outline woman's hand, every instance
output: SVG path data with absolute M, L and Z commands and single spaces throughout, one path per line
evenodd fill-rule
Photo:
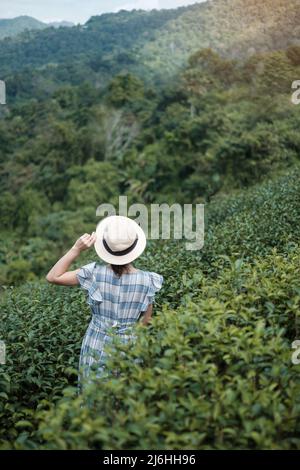
M 79 282 L 77 278 L 77 274 L 79 269 L 72 271 L 67 271 L 71 263 L 79 256 L 80 252 L 89 248 L 94 244 L 96 240 L 96 235 L 94 231 L 91 235 L 87 234 L 87 233 L 83 235 L 78 239 L 70 250 L 54 265 L 47 275 L 46 278 L 48 282 L 61 285 L 77 285 Z
M 91 235 L 90 235 L 87 233 L 86 233 L 79 238 L 78 239 L 73 246 L 73 249 L 77 250 L 79 252 L 83 251 L 93 246 L 96 240 L 96 233 L 94 232 L 93 231 Z

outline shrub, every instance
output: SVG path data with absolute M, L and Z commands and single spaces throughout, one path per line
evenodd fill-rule
M 16 448 L 84 449 L 280 449 L 300 448 L 299 394 L 300 388 L 298 368 L 291 363 L 291 343 L 298 331 L 300 293 L 299 289 L 300 251 L 298 247 L 287 256 L 278 255 L 275 250 L 265 258 L 257 259 L 252 266 L 239 260 L 227 260 L 227 266 L 216 280 L 197 275 L 188 290 L 195 295 L 185 294 L 177 311 L 163 307 L 148 329 L 138 324 L 138 337 L 134 346 L 118 344 L 116 353 L 110 359 L 109 370 L 119 370 L 120 376 L 96 382 L 79 398 L 73 389 L 67 389 L 57 405 L 38 412 L 36 417 L 40 422 L 37 433 L 20 435 L 15 444 Z M 138 357 L 142 364 L 134 362 Z
M 0 367 L 0 444 L 1 448 L 98 449 L 178 449 L 247 448 L 288 449 L 299 448 L 299 383 L 297 366 L 291 364 L 291 344 L 299 335 L 299 196 L 299 170 L 295 167 L 291 172 L 244 192 L 237 192 L 231 197 L 217 197 L 207 208 L 205 247 L 199 252 L 185 251 L 184 242 L 150 241 L 148 249 L 137 263 L 138 267 L 159 272 L 165 277 L 164 287 L 157 297 L 157 306 L 151 327 L 140 329 L 135 346 L 116 345 L 116 353 L 112 355 L 109 370 L 118 370 L 120 375 L 95 384 L 80 398 L 76 393 L 77 369 L 80 344 L 89 319 L 89 312 L 83 293 L 77 288 L 66 288 L 34 282 L 15 288 L 7 288 L 0 298 L 0 336 L 7 344 L 7 364 Z M 82 265 L 92 260 L 88 251 L 77 263 Z
M 0 338 L 6 342 L 7 360 L 6 364 L 0 366 L 0 393 L 4 392 L 7 396 L 2 396 L 2 407 L 0 407 L 0 419 L 2 424 L 0 428 L 0 439 L 14 440 L 21 428 L 20 422 L 31 421 L 33 413 L 36 407 L 61 397 L 62 391 L 68 384 L 75 383 L 80 344 L 86 326 L 88 315 L 88 310 L 84 304 L 84 298 L 78 295 L 78 289 L 63 289 L 56 286 L 47 286 L 37 283 L 28 283 L 22 287 L 9 289 L 2 297 L 0 307 L 1 315 Z M 9 394 L 7 389 L 10 382 Z M 1 381 L 5 379 L 4 385 Z

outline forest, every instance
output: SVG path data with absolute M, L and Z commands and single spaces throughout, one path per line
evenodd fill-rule
M 299 227 L 300 219 L 300 107 L 292 103 L 292 82 L 300 79 L 299 2 L 275 1 L 216 0 L 171 10 L 133 11 L 92 17 L 84 26 L 30 31 L 0 41 L 0 79 L 6 80 L 7 105 L 0 107 L 0 337 L 7 345 L 7 363 L 0 366 L 0 449 L 300 449 L 300 398 L 299 367 L 291 362 L 293 340 L 299 339 L 300 267 Z M 130 350 L 120 343 L 111 358 L 111 367 L 119 369 L 121 375 L 88 390 L 92 408 L 82 407 L 84 398 L 76 395 L 77 366 L 81 342 L 90 314 L 81 289 L 47 285 L 44 275 L 82 233 L 93 231 L 97 223 L 96 208 L 107 201 L 117 206 L 119 195 L 127 195 L 129 203 L 205 204 L 205 241 L 202 250 L 187 251 L 182 240 L 151 240 L 137 267 L 162 273 L 166 281 L 158 297 L 153 320 L 147 331 L 141 327 L 137 343 Z M 94 260 L 97 255 L 90 250 L 81 257 L 76 267 Z M 131 366 L 136 357 L 142 358 L 143 365 Z

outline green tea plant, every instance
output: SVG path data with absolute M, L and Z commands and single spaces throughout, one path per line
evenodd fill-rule
M 219 195 L 206 207 L 206 235 L 204 249 L 198 252 L 186 251 L 183 241 L 149 241 L 149 248 L 137 263 L 138 267 L 162 273 L 165 279 L 164 287 L 157 297 L 155 313 L 151 327 L 138 326 L 138 341 L 132 346 L 116 344 L 108 370 L 118 370 L 120 374 L 88 387 L 84 396 L 77 396 L 76 383 L 80 344 L 90 317 L 84 294 L 79 289 L 48 285 L 44 282 L 30 282 L 18 287 L 7 288 L 0 296 L 0 338 L 5 341 L 7 349 L 6 364 L 0 366 L 0 448 L 32 449 L 143 449 L 186 449 L 190 448 L 217 449 L 245 448 L 290 449 L 299 448 L 299 367 L 291 362 L 292 342 L 299 337 L 299 260 L 299 168 L 295 167 L 290 171 L 245 191 L 237 191 L 231 196 Z M 88 251 L 78 262 L 78 267 L 96 258 Z
M 93 383 L 81 397 L 77 397 L 74 388 L 67 388 L 57 405 L 37 412 L 35 417 L 39 422 L 38 430 L 32 433 L 28 430 L 20 434 L 13 445 L 17 448 L 73 449 L 243 449 L 288 449 L 300 447 L 299 430 L 300 388 L 299 369 L 291 363 L 291 343 L 298 331 L 300 293 L 299 289 L 300 249 L 296 248 L 288 256 L 278 255 L 275 248 L 266 258 L 258 258 L 252 266 L 239 260 L 227 264 L 216 280 L 199 276 L 194 278 L 190 287 L 198 292 L 191 301 L 185 298 L 176 310 L 163 307 L 155 317 L 149 329 L 138 324 L 138 340 L 133 346 L 115 344 L 116 351 L 109 361 L 109 370 L 119 370 L 119 376 Z M 143 361 L 141 365 L 134 361 L 138 358 Z

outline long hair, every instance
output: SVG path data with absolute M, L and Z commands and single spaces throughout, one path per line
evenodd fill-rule
M 129 264 L 121 265 L 117 265 L 111 264 L 111 266 L 115 274 L 119 277 L 121 277 L 121 275 L 127 271 L 128 271 Z

